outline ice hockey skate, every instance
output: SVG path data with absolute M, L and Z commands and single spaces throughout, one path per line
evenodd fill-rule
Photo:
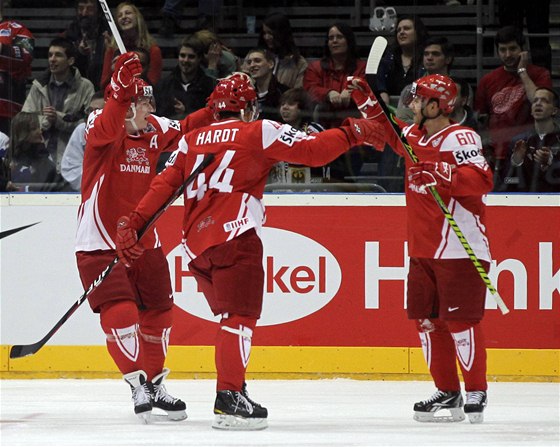
M 429 399 L 415 403 L 414 406 L 414 420 L 421 422 L 459 422 L 465 420 L 465 415 L 463 411 L 463 400 L 461 392 L 448 392 L 437 390 Z M 444 413 L 438 414 L 441 410 Z
M 124 375 L 123 378 L 130 386 L 132 391 L 132 399 L 134 403 L 134 410 L 136 415 L 145 423 L 149 423 L 152 407 L 152 400 L 149 385 L 146 380 L 147 376 L 143 370 L 139 370 Z
M 466 393 L 466 403 L 464 406 L 464 411 L 467 415 L 471 423 L 482 423 L 484 419 L 483 413 L 485 408 L 487 404 L 487 393 L 484 391 L 471 391 Z
M 171 371 L 167 368 L 164 368 L 162 372 L 154 377 L 151 384 L 152 398 L 152 405 L 154 409 L 159 409 L 166 413 L 166 417 L 168 420 L 177 421 L 183 420 L 187 418 L 186 409 L 186 404 L 181 400 L 170 395 L 167 391 L 163 382 Z M 159 415 L 152 413 L 152 417 L 158 417 Z
M 215 402 L 214 411 L 215 419 L 212 425 L 213 428 L 227 430 L 259 430 L 267 428 L 267 417 L 268 413 L 267 409 L 249 399 L 247 395 L 246 387 L 244 383 L 242 391 L 232 391 L 230 390 L 218 391 Z

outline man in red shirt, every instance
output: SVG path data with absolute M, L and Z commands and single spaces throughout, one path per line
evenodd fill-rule
M 263 246 L 258 234 L 266 218 L 262 198 L 270 167 L 281 161 L 320 167 L 357 144 L 379 145 L 381 126 L 373 121 L 349 118 L 342 127 L 308 135 L 287 125 L 267 120 L 256 121 L 258 106 L 256 93 L 247 75 L 236 74 L 220 81 L 209 99 L 217 122 L 189 133 L 181 141 L 178 149 L 171 157 L 167 167 L 151 184 L 150 189 L 133 212 L 119 221 L 117 245 L 119 255 L 125 264 L 133 261 L 144 242 L 136 243 L 138 231 L 155 211 L 170 197 L 201 162 L 207 152 L 215 155 L 214 161 L 185 190 L 185 209 L 183 225 L 183 244 L 191 271 L 215 315 L 221 315 L 216 345 L 217 393 L 214 410 L 216 417 L 213 428 L 255 430 L 267 427 L 267 409 L 249 399 L 245 383 L 245 372 L 249 359 L 252 335 L 262 310 L 264 275 L 262 264 Z
M 89 286 L 116 256 L 116 228 L 118 217 L 133 210 L 155 176 L 158 158 L 163 151 L 174 150 L 181 136 L 189 129 L 210 123 L 213 118 L 208 108 L 202 109 L 179 122 L 151 115 L 155 108 L 151 87 L 138 77 L 143 69 L 137 55 L 131 52 L 118 57 L 111 83 L 106 90 L 106 104 L 103 110 L 96 111 L 88 117 L 82 180 L 82 202 L 79 209 L 76 243 L 76 254 L 79 273 L 84 287 Z M 129 269 L 119 262 L 108 277 L 88 298 L 91 309 L 100 315 L 100 322 L 107 339 L 107 349 L 132 389 L 135 413 L 147 423 L 153 407 L 166 411 L 170 420 L 186 419 L 185 403 L 167 394 L 163 381 L 170 371 L 164 366 L 172 323 L 173 298 L 168 265 L 162 250 L 156 230 L 147 232 L 143 241 L 147 248 L 142 257 Z
M 485 196 L 493 187 L 491 170 L 482 154 L 481 137 L 471 128 L 451 123 L 449 116 L 456 102 L 457 88 L 452 79 L 439 73 L 419 78 L 413 85 L 408 103 L 414 114 L 414 123 L 409 125 L 397 119 L 398 124 L 419 161 L 415 164 L 409 157 L 387 118 L 383 115 L 367 84 L 358 84 L 352 95 L 363 115 L 382 122 L 386 129 L 386 141 L 397 153 L 405 158 L 405 170 L 408 174 L 405 188 L 407 207 L 408 248 L 410 263 L 407 281 L 407 317 L 414 321 L 418 331 L 426 361 L 437 389 L 433 396 L 414 405 L 414 419 L 421 422 L 446 421 L 463 421 L 467 412 L 472 423 L 482 422 L 484 409 L 487 403 L 486 356 L 485 342 L 480 324 L 484 314 L 486 288 L 471 260 L 428 188 L 434 186 L 487 272 L 491 259 L 485 221 Z M 463 409 L 463 398 L 456 363 L 457 359 L 463 375 L 467 400 Z M 436 414 L 441 410 L 447 410 L 451 415 Z
M 10 20 L 3 20 L 0 4 L 0 131 L 9 136 L 11 118 L 20 111 L 25 100 L 27 78 L 31 75 L 31 65 L 33 57 L 34 43 L 34 38 L 32 34 L 25 26 L 18 22 Z
M 490 138 L 489 149 L 492 153 L 488 154 L 495 162 L 496 177 L 501 180 L 503 176 L 504 160 L 507 156 L 509 144 L 513 137 L 527 130 L 532 125 L 531 107 L 536 89 L 540 87 L 552 88 L 552 84 L 550 72 L 544 68 L 529 63 L 529 53 L 523 50 L 525 39 L 522 33 L 511 25 L 498 30 L 495 39 L 495 46 L 503 65 L 482 77 L 477 88 L 474 106 L 475 110 L 482 116 L 487 116 L 487 126 Z

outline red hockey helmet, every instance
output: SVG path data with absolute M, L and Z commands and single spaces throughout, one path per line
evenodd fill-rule
M 132 98 L 133 102 L 137 103 L 139 99 L 141 100 L 143 99 L 150 102 L 155 109 L 155 102 L 153 92 L 153 87 L 141 78 L 135 79 L 136 91 Z M 115 97 L 111 83 L 106 86 L 104 93 L 104 98 L 106 102 L 111 96 Z
M 443 113 L 450 114 L 453 110 L 457 95 L 457 88 L 454 81 L 447 76 L 439 74 L 423 76 L 413 83 L 409 98 L 405 103 L 408 104 L 417 96 L 428 99 L 437 99 L 439 106 Z
M 246 112 L 250 112 L 251 114 L 246 121 L 252 121 L 256 119 L 258 115 L 258 110 L 257 95 L 252 83 L 251 79 L 246 73 L 235 73 L 220 80 L 209 97 L 208 104 L 216 117 L 221 112 L 228 111 L 241 113 L 243 119 Z

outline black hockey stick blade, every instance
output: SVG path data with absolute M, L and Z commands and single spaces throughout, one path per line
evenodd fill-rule
M 105 279 L 109 275 L 113 268 L 119 261 L 117 256 L 111 262 L 100 274 L 80 297 L 54 326 L 42 339 L 35 343 L 27 345 L 13 345 L 10 350 L 10 359 L 22 358 L 34 354 L 39 351 L 62 326 L 87 298 Z M 193 171 L 184 182 L 177 190 L 155 213 L 138 233 L 139 240 L 146 232 L 178 197 L 182 195 L 186 187 L 195 180 L 199 173 L 209 165 L 214 160 L 214 154 L 206 154 L 203 160 Z

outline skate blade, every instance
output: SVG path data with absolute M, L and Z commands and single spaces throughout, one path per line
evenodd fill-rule
M 212 425 L 212 428 L 226 430 L 259 430 L 266 429 L 268 426 L 266 418 L 244 418 L 236 416 L 230 415 L 225 415 L 219 414 L 215 415 L 215 419 Z
M 144 424 L 148 424 L 150 423 L 151 415 L 151 411 L 145 411 L 147 412 L 136 413 L 136 415 Z
M 480 413 L 467 413 L 467 415 L 471 424 L 478 424 L 483 422 L 484 420 L 484 415 L 481 411 Z
M 168 422 L 166 421 L 175 422 L 184 420 L 188 418 L 186 411 L 182 410 L 176 411 L 168 411 L 160 409 L 156 409 L 155 406 L 153 411 L 152 411 L 150 420 L 157 422 Z
M 418 411 L 414 413 L 413 419 L 419 422 L 434 422 L 438 423 L 459 422 L 465 420 L 465 414 L 461 408 L 454 408 L 450 409 L 440 410 L 437 412 L 418 412 Z M 450 413 L 448 414 L 441 414 L 442 411 Z

